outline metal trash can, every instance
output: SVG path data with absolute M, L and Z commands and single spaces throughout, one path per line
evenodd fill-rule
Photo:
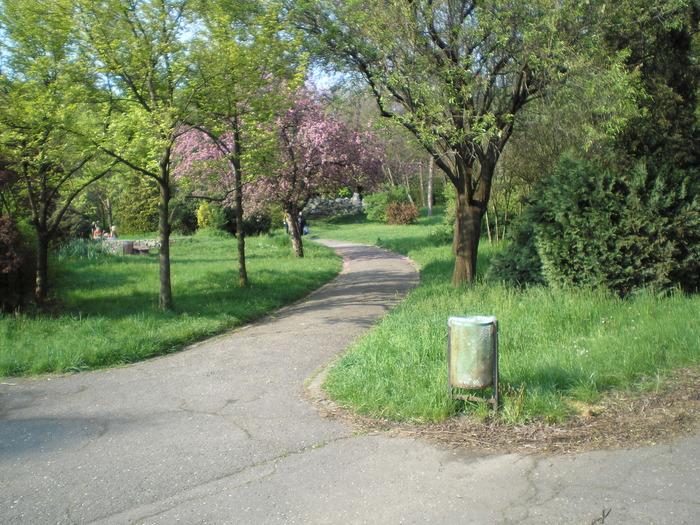
M 471 400 L 492 402 L 497 409 L 498 401 L 498 352 L 497 348 L 498 328 L 497 318 L 493 316 L 474 316 L 470 317 L 449 317 L 448 322 L 448 390 L 452 397 Z M 453 388 L 478 390 L 490 387 L 494 386 L 494 397 L 491 401 L 469 396 L 452 395 Z
M 126 255 L 132 255 L 134 252 L 134 242 L 132 241 L 124 241 L 122 242 L 123 250 L 123 254 Z

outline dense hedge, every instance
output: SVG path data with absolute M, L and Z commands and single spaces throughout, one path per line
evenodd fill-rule
M 623 295 L 639 288 L 663 290 L 678 286 L 687 291 L 696 291 L 700 285 L 700 181 L 697 173 L 665 169 L 650 173 L 642 163 L 627 173 L 602 169 L 589 163 L 569 160 L 562 162 L 554 177 L 541 182 L 532 193 L 529 206 L 507 249 L 494 263 L 489 275 L 501 280 L 524 282 L 542 282 L 558 287 L 576 285 L 608 288 Z

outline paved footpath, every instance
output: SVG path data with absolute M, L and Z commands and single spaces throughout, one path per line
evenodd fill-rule
M 330 360 L 367 329 L 417 283 L 417 273 L 407 259 L 376 248 L 325 240 L 345 258 L 344 272 L 337 279 L 303 301 L 258 324 L 197 345 L 181 353 L 121 369 L 34 380 L 0 380 L 0 524 L 53 525 L 79 523 L 118 524 L 425 524 L 602 524 L 603 508 L 608 512 L 605 524 L 700 524 L 700 433 L 671 445 L 610 452 L 595 452 L 566 456 L 483 455 L 457 452 L 409 438 L 357 434 L 352 427 L 323 419 L 305 396 L 306 383 Z

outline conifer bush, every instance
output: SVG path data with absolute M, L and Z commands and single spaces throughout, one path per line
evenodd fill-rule
M 529 207 L 508 248 L 492 267 L 490 275 L 498 279 L 521 282 L 543 282 L 555 287 L 582 286 L 606 288 L 623 295 L 642 288 L 663 291 L 677 286 L 686 291 L 697 291 L 700 284 L 700 188 L 698 173 L 662 168 L 653 173 L 641 163 L 628 172 L 602 169 L 589 163 L 569 159 L 563 161 L 554 178 L 542 182 L 532 194 Z
M 158 226 L 158 208 L 159 196 L 157 184 L 149 179 L 136 177 L 128 177 L 125 181 L 125 187 L 120 196 L 115 203 L 115 221 L 118 226 L 120 235 L 131 234 L 138 234 L 155 231 Z

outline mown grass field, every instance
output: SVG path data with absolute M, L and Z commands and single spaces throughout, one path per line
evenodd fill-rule
M 204 234 L 171 246 L 174 312 L 162 312 L 157 309 L 158 275 L 157 256 L 101 256 L 86 258 L 70 258 L 61 262 L 54 273 L 57 305 L 55 316 L 5 316 L 0 318 L 0 376 L 20 376 L 38 374 L 72 372 L 120 365 L 179 350 L 188 344 L 231 329 L 301 297 L 334 277 L 342 266 L 339 258 L 329 249 L 309 243 L 304 261 L 293 257 L 288 239 L 284 235 L 255 237 L 247 239 L 247 265 L 251 287 L 245 289 L 239 288 L 236 245 L 234 237 Z
M 504 399 L 499 417 L 510 425 L 531 421 L 562 422 L 584 403 L 593 403 L 611 389 L 630 390 L 662 388 L 665 376 L 673 370 L 700 365 L 700 296 L 639 294 L 624 300 L 604 292 L 587 290 L 557 291 L 540 287 L 518 289 L 480 279 L 474 286 L 454 287 L 450 284 L 453 260 L 449 246 L 437 246 L 428 235 L 440 219 L 422 217 L 415 226 L 388 226 L 349 221 L 345 224 L 322 223 L 314 225 L 313 233 L 322 237 L 375 244 L 409 256 L 421 267 L 421 286 L 338 361 L 329 374 L 324 387 L 336 401 L 367 415 L 397 420 L 440 421 L 463 410 L 484 419 L 490 417 L 488 405 L 452 400 L 446 395 L 447 373 L 447 319 L 451 316 L 496 315 L 499 321 L 500 388 Z M 478 268 L 482 275 L 499 248 L 482 241 Z M 490 390 L 474 394 L 490 394 Z

